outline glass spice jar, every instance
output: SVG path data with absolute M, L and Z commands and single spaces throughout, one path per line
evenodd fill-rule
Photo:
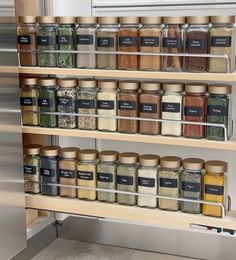
M 162 157 L 160 160 L 160 164 L 161 168 L 159 174 L 159 182 L 158 180 L 159 185 L 159 189 L 158 194 L 161 196 L 166 196 L 175 198 L 179 198 L 180 175 L 181 159 L 180 157 L 172 156 L 165 156 L 167 157 Z M 179 209 L 179 203 L 177 200 L 159 199 L 159 208 L 161 209 L 173 211 L 178 211 Z
M 117 50 L 118 34 L 118 30 L 119 26 L 117 17 L 111 17 L 108 16 L 104 17 L 98 17 L 98 22 L 100 25 L 97 30 L 97 51 L 112 52 L 116 52 Z M 113 53 L 111 54 L 98 54 L 97 57 L 97 68 L 100 69 L 117 69 L 117 55 Z
M 96 188 L 97 180 L 97 154 L 98 154 L 97 150 L 90 149 L 86 149 L 84 150 L 80 150 L 78 154 L 78 158 L 79 160 L 77 164 L 77 185 L 80 186 L 92 188 Z M 78 188 L 78 193 L 77 195 L 79 199 L 91 200 L 96 200 L 96 191 L 94 190 L 82 189 Z
M 120 81 L 119 83 L 118 102 L 118 116 L 133 117 L 137 117 L 138 115 L 138 94 L 139 82 L 133 81 Z M 134 134 L 138 132 L 138 121 L 136 120 L 118 119 L 118 131 L 122 133 L 125 133 Z
M 164 94 L 162 97 L 162 114 L 161 112 L 162 119 L 171 120 L 182 120 L 182 102 L 183 96 L 182 91 L 184 90 L 184 86 L 183 83 L 164 83 L 163 86 Z M 182 127 L 181 123 L 176 123 L 162 122 L 161 134 L 164 135 L 177 136 L 181 136 L 182 132 Z
M 148 16 L 150 17 L 143 17 L 141 18 L 141 22 L 142 26 L 140 30 L 140 52 L 156 53 L 160 53 L 161 51 L 162 35 L 162 18 L 160 17 Z M 161 61 L 161 60 L 160 56 L 155 56 L 143 55 L 143 53 L 140 57 L 140 67 L 139 65 L 140 70 L 160 71 Z
M 183 167 L 183 171 L 181 175 L 181 186 L 180 184 L 181 192 L 181 198 L 195 200 L 201 200 L 202 198 L 202 178 L 204 165 L 204 161 L 202 159 L 194 158 L 186 158 L 188 159 L 184 159 L 182 163 Z M 191 213 L 196 214 L 200 214 L 201 212 L 202 206 L 200 203 L 188 202 L 184 201 L 180 203 L 180 210 L 183 212 Z
M 161 83 L 157 82 L 141 82 L 141 88 L 142 92 L 139 95 L 140 108 L 139 109 L 141 118 L 160 119 L 161 109 Z M 143 134 L 156 135 L 160 133 L 160 122 L 144 121 L 140 121 L 140 133 Z
M 205 122 L 206 114 L 206 106 L 207 98 L 206 96 L 207 86 L 206 84 L 196 83 L 190 83 L 185 85 L 185 90 L 186 94 L 183 99 L 183 107 L 184 113 L 183 120 L 186 121 L 198 122 L 203 123 Z M 183 126 L 183 136 L 187 138 L 204 138 L 205 136 L 205 126 L 201 125 L 197 125 L 185 124 Z
M 59 195 L 59 187 L 57 186 L 52 186 L 49 184 L 59 184 L 59 170 L 58 163 L 59 161 L 60 147 L 56 146 L 46 146 L 41 149 L 41 160 L 40 164 L 41 178 L 42 185 L 41 189 L 41 193 L 44 195 L 57 196 Z
M 62 148 L 60 154 L 61 158 L 59 162 L 59 176 L 60 184 L 65 185 L 69 185 L 76 186 L 77 184 L 77 158 L 79 149 L 74 147 L 65 147 L 67 148 Z M 77 190 L 74 188 L 60 187 L 60 195 L 61 197 L 65 197 L 76 198 L 77 196 Z
M 205 164 L 206 173 L 204 176 L 203 200 L 206 201 L 210 202 L 214 202 L 224 204 L 225 202 L 225 195 L 226 181 L 225 174 L 227 171 L 227 163 L 223 161 L 216 161 L 212 160 L 214 161 L 207 161 Z M 221 207 L 211 205 L 203 204 L 203 214 L 209 216 L 218 217 L 222 217 L 222 211 Z
M 90 69 L 96 68 L 96 54 L 92 52 L 96 51 L 96 41 L 97 21 L 97 17 L 89 16 L 84 16 L 82 17 L 78 17 L 77 19 L 77 23 L 79 24 L 76 30 L 77 40 L 77 51 L 90 51 L 93 53 L 77 53 L 77 68 L 92 68 Z
M 231 99 L 232 87 L 231 85 L 223 84 L 225 85 L 219 84 L 214 84 L 210 85 L 209 85 L 208 89 L 209 95 L 207 102 L 207 122 L 210 123 L 223 124 L 226 126 L 227 130 L 227 138 L 231 137 L 232 133 L 232 129 L 231 125 L 232 119 L 232 103 Z M 222 141 L 224 140 L 224 130 L 222 127 L 208 126 L 207 125 L 206 132 L 206 138 L 208 139 Z
M 78 113 L 81 114 L 88 114 L 95 115 L 97 112 L 97 84 L 96 80 L 92 79 L 82 79 L 79 81 L 78 100 Z M 84 116 L 78 116 L 78 127 L 79 129 L 88 130 L 96 130 L 97 126 L 97 121 L 96 117 Z
M 76 49 L 75 46 L 75 26 L 76 18 L 74 17 L 70 17 L 65 16 L 61 17 L 57 17 L 58 27 L 58 49 L 62 51 L 73 51 Z M 71 68 L 75 67 L 75 58 L 76 54 L 74 53 L 58 53 L 58 67 L 65 68 Z
M 137 182 L 137 174 L 138 166 L 137 164 L 139 155 L 136 153 L 125 152 L 127 153 L 123 153 L 119 154 L 119 163 L 117 167 L 117 190 L 120 191 L 132 192 L 136 192 Z M 132 205 L 136 205 L 136 196 L 134 195 L 121 194 L 117 194 L 117 201 L 119 204 Z
M 22 121 L 23 125 L 34 126 L 38 126 L 39 124 L 39 118 L 38 111 L 39 113 L 38 102 L 38 91 L 37 78 L 21 78 L 20 83 L 21 87 L 20 96 L 21 109 L 22 115 Z
M 164 17 L 163 20 L 165 25 L 162 31 L 162 37 L 163 41 L 162 48 L 162 52 L 171 54 L 171 53 L 175 54 L 179 54 L 184 52 L 184 31 L 185 17 Z M 179 56 L 163 56 L 162 59 L 162 70 L 165 71 L 174 71 L 178 72 L 183 70 L 183 57 Z
M 100 80 L 102 81 L 98 81 L 98 86 L 100 90 L 97 94 L 97 111 L 98 115 L 103 115 L 116 116 L 117 114 L 117 81 L 107 80 Z M 98 130 L 105 131 L 109 131 L 113 132 L 117 130 L 117 119 L 115 118 L 98 117 Z
M 146 154 L 139 157 L 140 168 L 138 170 L 138 193 L 157 195 L 158 187 L 158 172 L 159 156 L 150 154 Z M 156 208 L 157 206 L 157 198 L 151 197 L 147 197 L 139 195 L 138 198 L 138 206 L 145 207 Z
M 76 113 L 77 107 L 77 80 L 75 79 L 63 78 L 65 79 L 59 79 L 58 82 L 59 87 L 57 91 L 57 108 L 58 112 L 65 113 Z M 77 122 L 76 116 L 68 115 L 59 115 L 58 118 L 58 127 L 60 128 L 73 129 L 77 127 L 76 120 Z
M 39 108 L 40 112 L 57 112 L 57 80 L 54 78 L 42 78 L 40 79 L 39 80 L 39 100 L 38 98 Z M 57 127 L 57 115 L 52 115 L 40 114 L 40 126 L 43 127 L 49 127 L 54 128 L 52 127 Z
M 58 49 L 57 38 L 57 30 L 56 17 L 50 16 L 41 16 L 39 17 L 38 18 L 38 22 L 39 24 L 37 28 L 37 50 L 42 51 L 50 51 L 50 50 L 54 51 Z M 57 53 L 47 53 L 39 52 L 38 55 L 38 65 L 41 67 L 57 67 Z
M 97 165 L 97 188 L 104 189 L 116 190 L 116 178 L 117 160 L 118 152 L 114 151 L 112 151 L 106 150 L 108 151 L 103 151 L 99 153 L 99 162 Z M 98 200 L 101 201 L 113 203 L 116 202 L 116 193 L 100 191 L 98 191 Z
M 118 50 L 122 52 L 138 52 L 139 50 L 139 17 L 128 16 L 126 17 L 121 17 L 120 16 L 119 21 L 121 25 L 118 32 L 119 41 L 118 46 Z M 125 70 L 137 70 L 139 65 L 138 62 L 139 60 L 138 55 L 119 54 L 118 57 L 118 69 Z
M 187 23 L 189 24 L 185 32 L 185 53 L 196 54 L 208 54 L 209 46 L 209 17 L 205 16 L 193 16 L 191 17 L 187 17 Z M 195 57 L 188 56 L 184 57 L 184 70 L 190 72 L 206 72 L 208 63 L 207 65 L 208 58 L 206 57 Z
M 19 16 L 18 21 L 19 25 L 17 28 L 18 46 L 18 50 L 31 51 L 37 50 L 36 49 L 37 44 L 36 35 L 36 17 L 32 16 Z M 23 66 L 37 66 L 37 54 L 34 52 L 21 52 L 19 53 L 20 65 Z
M 39 181 L 40 183 L 40 153 L 41 145 L 26 145 L 24 148 L 24 172 L 25 188 L 25 192 L 28 193 L 36 194 L 40 193 L 40 186 Z

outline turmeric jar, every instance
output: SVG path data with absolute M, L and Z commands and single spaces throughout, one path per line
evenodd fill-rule
M 212 202 L 221 203 L 223 204 L 225 200 L 225 174 L 223 173 L 227 172 L 227 163 L 223 161 L 215 161 L 211 160 L 213 161 L 207 161 L 205 164 L 206 173 L 204 177 L 203 200 L 206 201 Z M 217 217 L 221 217 L 222 215 L 222 211 L 221 207 L 204 204 L 203 207 L 203 214 L 205 215 Z

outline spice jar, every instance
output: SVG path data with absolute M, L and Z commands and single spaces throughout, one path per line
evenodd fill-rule
M 25 192 L 28 193 L 36 194 L 40 193 L 40 183 L 39 185 L 40 179 L 40 153 L 41 145 L 28 145 L 24 147 L 24 172 L 25 188 Z
M 92 68 L 90 69 L 96 68 L 96 54 L 92 52 L 96 51 L 96 38 L 97 22 L 97 18 L 92 16 L 85 16 L 83 17 L 78 17 L 77 19 L 77 23 L 79 24 L 76 31 L 77 39 L 77 50 L 80 51 L 90 51 L 93 53 L 78 53 L 77 56 L 77 68 Z
M 165 25 L 162 31 L 163 42 L 162 47 L 162 52 L 171 54 L 171 53 L 175 54 L 179 54 L 183 53 L 184 49 L 184 43 L 183 41 L 184 31 L 185 17 L 164 17 L 164 23 Z M 174 71 L 178 72 L 183 70 L 183 57 L 179 56 L 163 56 L 162 59 L 162 70 L 165 71 Z
M 205 16 L 192 16 L 194 17 L 189 17 L 187 18 L 187 22 L 189 25 L 185 32 L 185 53 L 196 54 L 208 54 L 209 46 L 209 17 Z M 190 72 L 206 72 L 207 70 L 207 62 L 208 58 L 206 57 L 196 57 L 186 56 L 184 59 L 184 70 Z
M 21 16 L 18 18 L 19 26 L 17 27 L 18 45 L 18 50 L 21 51 L 21 50 L 28 51 L 32 51 L 36 50 L 37 43 L 36 38 L 36 17 L 32 16 Z M 37 54 L 34 52 L 21 52 L 19 53 L 20 65 L 23 66 L 37 66 Z
M 157 82 L 143 82 L 142 81 L 141 86 L 142 91 L 139 96 L 140 108 L 140 118 L 160 119 L 161 107 L 161 83 Z M 160 133 L 160 123 L 158 122 L 146 121 L 140 121 L 140 133 L 143 134 L 156 135 Z
M 142 26 L 140 30 L 140 52 L 156 53 L 160 53 L 161 51 L 161 45 L 162 41 L 161 37 L 162 31 L 162 18 L 160 17 L 148 16 L 150 17 L 143 17 L 141 18 L 141 22 Z M 142 54 L 140 57 L 140 70 L 160 71 L 161 61 L 160 56 L 156 56 L 144 55 Z
M 80 186 L 92 188 L 96 188 L 97 178 L 97 169 L 96 171 L 97 163 L 97 150 L 90 149 L 87 149 L 79 151 L 78 156 L 79 162 L 78 160 L 77 169 L 77 185 Z M 78 192 L 78 198 L 81 199 L 92 200 L 96 200 L 96 190 L 80 189 L 79 187 Z
M 58 112 L 65 113 L 76 113 L 77 107 L 77 80 L 75 79 L 63 78 L 65 79 L 59 79 L 58 83 L 59 87 L 57 91 L 57 108 Z M 77 121 L 75 116 L 67 115 L 59 115 L 58 118 L 58 127 L 61 128 L 67 128 L 72 129 L 77 127 L 76 121 Z
M 164 83 L 163 86 L 164 94 L 162 97 L 162 119 L 171 120 L 182 120 L 182 92 L 185 86 L 181 83 Z M 161 135 L 181 136 L 182 130 L 182 125 L 179 123 L 174 123 L 162 122 Z
M 210 30 L 210 54 L 215 55 L 227 55 L 229 59 L 229 71 L 227 71 L 228 66 L 226 65 L 228 64 L 226 59 L 218 58 L 209 58 L 209 72 L 222 73 L 233 72 L 235 68 L 235 24 L 234 26 L 235 20 L 235 16 L 212 16 L 211 19 L 212 26 Z
M 206 173 L 204 177 L 204 181 L 203 198 L 204 201 L 213 202 L 224 204 L 225 202 L 225 192 L 226 194 L 225 187 L 226 183 L 225 174 L 223 173 L 227 172 L 227 163 L 223 161 L 207 161 L 205 164 Z M 206 215 L 216 217 L 222 217 L 222 211 L 221 207 L 211 205 L 203 204 L 203 214 Z
M 34 126 L 38 126 L 39 122 L 38 110 L 38 93 L 37 78 L 22 78 L 20 81 L 21 88 L 20 95 L 20 99 L 22 115 L 22 121 L 23 125 Z M 37 112 L 35 113 L 32 112 Z
M 125 152 L 127 153 L 121 153 L 119 156 L 119 163 L 117 167 L 117 190 L 120 191 L 132 192 L 136 192 L 137 182 L 137 173 L 138 165 L 137 167 L 138 157 L 139 155 L 136 153 Z M 121 194 L 117 194 L 117 201 L 119 204 L 132 205 L 136 205 L 136 196 L 134 195 Z
M 59 184 L 59 170 L 58 163 L 59 161 L 60 147 L 56 146 L 46 146 L 41 149 L 41 161 L 40 165 L 41 169 L 40 168 L 41 174 L 41 181 L 42 183 L 41 192 L 43 195 L 58 196 L 59 194 L 59 187 L 57 186 L 49 185 L 52 184 Z
M 207 103 L 207 122 L 210 123 L 223 124 L 226 126 L 227 130 L 227 137 L 230 137 L 232 135 L 231 120 L 232 122 L 231 99 L 232 87 L 231 85 L 223 84 L 225 85 L 219 84 L 214 84 L 210 85 L 209 85 L 208 89 L 209 95 Z M 206 135 L 207 139 L 215 140 L 219 140 L 220 141 L 224 140 L 224 130 L 222 127 L 208 126 L 207 125 L 207 130 Z
M 180 175 L 181 159 L 180 157 L 172 156 L 165 156 L 167 157 L 162 157 L 160 160 L 160 164 L 161 168 L 159 174 L 159 192 L 158 192 L 160 196 L 166 196 L 175 198 L 179 198 L 179 189 Z M 173 211 L 178 211 L 179 207 L 179 203 L 177 200 L 159 199 L 159 208 L 162 209 Z
M 62 148 L 60 153 L 61 157 L 60 161 L 59 162 L 59 168 L 60 184 L 65 185 L 77 186 L 77 162 L 78 150 L 80 149 L 73 147 L 68 147 L 66 148 Z M 74 188 L 72 188 L 60 187 L 60 196 L 73 198 L 77 197 L 77 190 Z
M 120 81 L 119 83 L 119 87 L 120 91 L 118 94 L 118 116 L 133 117 L 137 117 L 138 115 L 138 93 L 139 83 L 135 81 Z M 129 120 L 125 119 L 119 119 L 118 122 L 118 131 L 122 133 L 126 133 L 133 134 L 138 132 L 138 124 L 137 120 L 133 120 L 133 119 Z
M 97 165 L 97 187 L 101 189 L 105 189 L 116 190 L 116 178 L 117 160 L 118 152 L 114 151 L 112 151 L 106 150 L 108 151 L 103 151 L 99 153 L 99 162 Z M 113 203 L 116 202 L 116 193 L 108 192 L 98 191 L 98 200 L 101 201 Z
M 38 19 L 39 26 L 37 28 L 37 50 L 42 51 L 38 53 L 38 65 L 41 67 L 57 67 L 57 53 L 43 53 L 43 51 L 51 51 L 50 50 L 54 51 L 58 49 L 57 40 L 57 31 L 56 18 L 52 16 L 39 16 Z
M 74 25 L 76 21 L 75 17 L 69 17 L 63 16 L 65 17 L 59 17 L 57 18 L 58 26 L 58 49 L 62 51 L 73 51 L 76 49 L 75 46 L 75 25 Z M 58 56 L 58 67 L 65 68 L 71 68 L 75 67 L 75 53 L 59 53 Z
M 95 115 L 97 112 L 97 84 L 96 80 L 92 79 L 83 79 L 79 81 L 79 86 L 80 88 L 78 92 L 78 113 L 81 114 L 88 114 Z M 92 130 L 96 130 L 97 126 L 97 121 L 96 117 L 84 116 L 79 116 L 78 119 L 78 127 L 79 129 Z
M 57 112 L 57 80 L 54 78 L 42 78 L 40 79 L 39 80 L 39 97 L 38 101 L 40 110 L 40 112 Z M 57 127 L 57 117 L 56 115 L 52 115 L 40 114 L 40 126 L 43 127 Z
M 206 110 L 206 102 L 207 100 L 206 95 L 207 85 L 205 84 L 197 83 L 194 83 L 190 84 L 186 84 L 185 86 L 185 90 L 186 94 L 183 99 L 183 105 L 184 115 L 183 117 L 184 121 L 200 122 L 201 123 L 205 122 Z M 204 138 L 205 134 L 205 126 L 201 125 L 197 125 L 185 124 L 183 126 L 183 133 L 184 137 L 189 138 Z
M 140 168 L 138 170 L 138 193 L 157 195 L 158 185 L 158 172 L 159 156 L 150 154 L 146 154 L 139 157 Z M 157 198 L 153 197 L 147 197 L 139 195 L 138 198 L 138 206 L 144 207 L 148 207 L 153 208 L 157 207 Z
M 118 33 L 119 41 L 118 50 L 122 52 L 138 52 L 139 48 L 139 18 L 130 16 L 128 17 L 120 17 L 119 20 L 121 26 Z M 138 55 L 119 54 L 118 57 L 118 69 L 125 70 L 137 70 L 138 68 Z
M 100 25 L 97 31 L 97 51 L 109 52 L 113 52 L 117 51 L 118 33 L 118 29 L 119 27 L 118 22 L 118 18 L 116 17 L 109 17 L 105 16 L 107 17 L 100 17 L 98 18 L 98 22 Z M 117 69 L 117 55 L 113 53 L 114 54 L 98 54 L 97 57 L 97 68 L 100 69 Z
M 201 200 L 202 198 L 202 175 L 204 166 L 204 162 L 202 159 L 194 158 L 186 158 L 188 159 L 184 159 L 182 163 L 183 167 L 183 171 L 181 175 L 181 198 L 195 200 Z M 202 207 L 200 203 L 198 203 L 182 201 L 180 204 L 180 210 L 183 212 L 191 213 L 195 214 L 199 214 L 201 213 L 201 209 Z
M 97 110 L 98 115 L 103 115 L 116 116 L 117 114 L 117 81 L 107 80 L 102 80 L 98 82 L 98 86 L 100 90 L 97 95 Z M 113 132 L 117 130 L 117 122 L 116 118 L 112 118 L 100 117 L 98 119 L 98 130 L 105 131 L 109 131 Z

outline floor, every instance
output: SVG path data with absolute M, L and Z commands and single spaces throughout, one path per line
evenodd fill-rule
M 188 260 L 189 258 L 175 256 L 155 253 L 137 250 L 130 249 L 111 246 L 101 245 L 76 241 L 72 240 L 58 239 L 41 251 L 35 256 L 30 260 L 145 260 Z

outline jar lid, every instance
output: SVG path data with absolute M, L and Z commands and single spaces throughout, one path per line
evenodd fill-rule
M 206 16 L 189 16 L 191 17 L 187 17 L 187 23 L 192 24 L 208 24 L 210 21 L 210 17 Z
M 58 17 L 56 18 L 57 22 L 57 23 L 62 24 L 72 24 L 76 23 L 76 18 L 71 16 L 60 16 L 62 17 Z
M 46 146 L 41 149 L 41 153 L 43 156 L 47 156 L 52 157 L 50 156 L 54 157 L 52 156 L 58 156 L 60 152 L 60 147 L 58 146 Z
M 57 84 L 57 80 L 54 78 L 40 78 L 39 81 L 39 85 L 42 86 L 56 86 Z
M 139 24 L 139 19 L 140 21 L 139 17 L 131 16 L 125 16 L 123 17 L 119 17 L 119 20 L 120 24 Z
M 77 17 L 77 23 L 80 24 L 96 24 L 97 22 L 97 17 L 91 16 L 84 16 L 80 17 Z
M 92 79 L 80 79 L 79 82 L 79 87 L 84 88 L 96 88 L 97 86 L 97 82 L 96 80 L 91 78 Z
M 117 89 L 118 81 L 114 80 L 99 80 L 98 83 L 98 87 L 101 89 L 109 90 L 113 90 Z
M 78 159 L 81 160 L 85 160 L 90 161 L 95 160 L 97 159 L 97 155 L 98 151 L 94 149 L 83 149 L 85 150 L 80 150 L 78 153 Z
M 231 94 L 232 92 L 232 86 L 227 84 L 211 84 L 213 85 L 209 85 L 208 88 L 208 92 L 211 94 Z
M 33 24 L 37 22 L 37 18 L 34 16 L 19 16 L 18 18 L 18 22 L 21 23 L 30 23 L 28 24 L 32 23 Z
M 58 80 L 58 85 L 61 87 L 65 87 L 65 88 L 69 87 L 73 87 L 77 86 L 77 79 L 67 78 L 63 78 Z
M 185 84 L 185 91 L 188 93 L 205 93 L 207 90 L 207 84 L 199 83 L 189 83 Z
M 228 165 L 227 164 L 225 161 L 210 160 L 205 163 L 205 167 L 206 171 L 208 171 L 214 173 L 223 173 L 227 172 Z
M 159 163 L 160 156 L 152 154 L 143 154 L 145 155 L 141 155 L 139 158 L 139 163 L 144 166 L 157 166 Z
M 163 90 L 165 91 L 176 92 L 180 92 L 184 90 L 184 84 L 182 83 L 163 83 Z
M 119 154 L 119 157 L 118 158 L 120 163 L 129 164 L 133 164 L 137 163 L 139 155 L 139 154 L 131 152 L 127 152 Z
M 39 16 L 38 18 L 38 22 L 41 24 L 49 24 L 56 23 L 56 17 L 52 16 Z
M 197 158 L 187 158 L 182 161 L 183 168 L 187 170 L 199 171 L 203 169 L 204 167 L 204 160 Z
M 139 87 L 139 82 L 135 81 L 120 81 L 119 84 L 119 88 L 123 90 L 137 90 Z
M 141 88 L 142 90 L 153 91 L 157 91 L 161 90 L 161 83 L 159 82 L 153 82 L 149 81 L 151 82 L 141 82 Z
M 37 83 L 37 78 L 21 78 L 20 80 L 20 84 L 23 85 L 37 85 L 38 81 Z
M 41 150 L 42 146 L 37 144 L 33 144 L 31 145 L 25 145 L 24 148 L 24 154 L 27 155 L 39 155 Z
M 165 24 L 185 24 L 185 22 L 186 18 L 181 16 L 174 16 L 170 17 L 164 17 L 163 20 Z
M 168 168 L 175 169 L 180 167 L 181 165 L 181 160 L 183 160 L 179 157 L 175 156 L 165 156 L 167 157 L 162 157 L 160 160 L 160 164 L 162 168 Z
M 101 24 L 118 24 L 118 17 L 110 16 L 105 16 L 103 17 L 98 17 L 98 23 Z
M 60 152 L 61 157 L 64 158 L 73 159 L 77 158 L 78 154 L 79 148 L 73 147 L 65 147 L 67 148 L 62 148 Z
M 103 151 L 99 153 L 99 160 L 107 162 L 113 162 L 117 161 L 117 158 L 119 153 L 117 151 L 107 150 L 105 151 Z
M 211 16 L 211 22 L 212 24 L 231 23 L 229 24 L 233 23 L 231 24 L 235 23 L 235 16 Z
M 149 16 L 147 17 L 141 17 L 141 23 L 144 24 L 161 24 L 162 22 L 162 17 Z

